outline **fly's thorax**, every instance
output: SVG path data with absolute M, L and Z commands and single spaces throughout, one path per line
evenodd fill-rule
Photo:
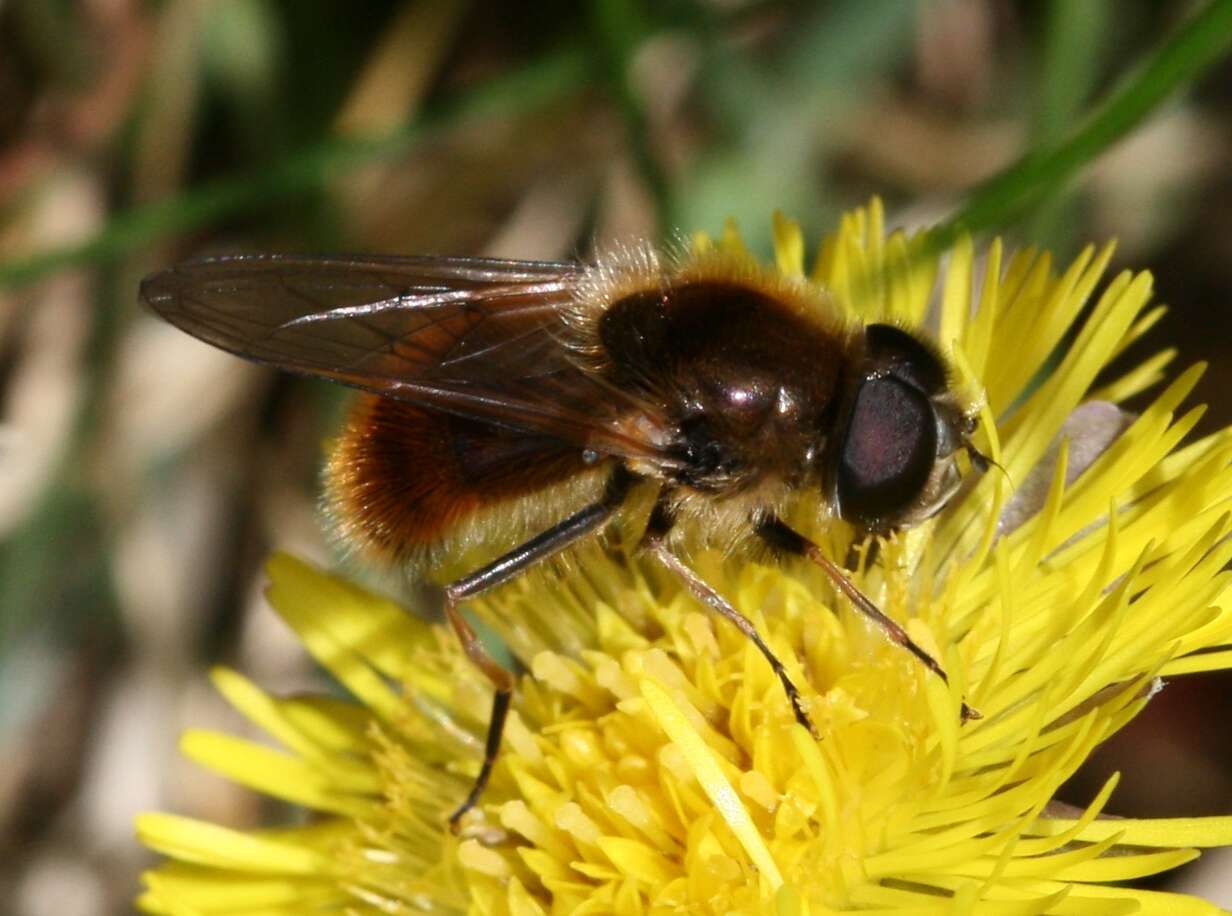
M 608 380 L 654 404 L 667 421 L 668 451 L 673 462 L 664 477 L 674 484 L 717 496 L 749 490 L 772 478 L 786 482 L 804 481 L 819 465 L 848 344 L 827 312 L 811 317 L 762 288 L 741 282 L 697 280 L 629 294 L 611 304 L 598 323 L 598 337 L 607 361 Z

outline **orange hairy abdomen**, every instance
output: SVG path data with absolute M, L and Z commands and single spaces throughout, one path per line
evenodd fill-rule
M 579 447 L 551 437 L 504 428 L 421 408 L 406 402 L 367 394 L 358 396 L 330 456 L 326 472 L 326 495 L 329 511 L 341 536 L 362 552 L 390 562 L 419 561 L 464 532 L 468 541 L 496 540 L 499 513 L 555 485 L 565 483 L 588 470 Z

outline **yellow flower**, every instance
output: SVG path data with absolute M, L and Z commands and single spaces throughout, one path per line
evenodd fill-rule
M 140 839 L 172 860 L 147 873 L 141 907 L 152 913 L 588 913 L 1046 913 L 1209 912 L 1216 908 L 1190 897 L 1131 889 L 1119 883 L 1180 865 L 1204 847 L 1232 842 L 1232 818 L 1141 820 L 1102 818 L 1115 778 L 1083 810 L 1059 815 L 1053 794 L 1097 746 L 1141 710 L 1163 676 L 1232 667 L 1232 616 L 1226 607 L 1232 432 L 1183 444 L 1200 411 L 1176 412 L 1201 370 L 1183 372 L 1136 418 L 1111 406 L 1163 380 L 1167 352 L 1094 389 L 1100 370 L 1156 322 L 1149 275 L 1125 273 L 1100 286 L 1112 249 L 1087 249 L 1060 275 L 1047 254 L 1027 249 L 1005 258 L 997 241 L 977 260 L 967 239 L 937 259 L 900 234 L 884 237 L 879 203 L 850 215 L 822 246 L 809 275 L 854 315 L 922 324 L 931 305 L 939 339 L 986 398 L 984 445 L 1002 464 L 934 522 L 895 539 L 855 581 L 946 665 L 949 688 L 848 610 L 811 566 L 776 567 L 700 553 L 697 569 L 753 619 L 801 688 L 823 740 L 798 725 L 776 679 L 756 649 L 652 568 L 592 543 L 579 549 L 565 574 L 533 573 L 474 606 L 525 666 L 494 780 L 459 838 L 445 824 L 478 769 L 490 691 L 447 633 L 356 587 L 282 555 L 269 561 L 270 602 L 353 699 L 271 696 L 232 670 L 215 671 L 215 686 L 281 748 L 195 730 L 182 739 L 186 755 L 242 784 L 315 813 L 306 825 L 246 832 L 159 813 L 138 819 Z M 776 218 L 776 268 L 802 275 L 805 249 L 797 226 Z M 818 536 L 840 557 L 850 536 L 837 526 Z M 957 708 L 964 695 L 984 716 L 960 726 Z M 695 244 L 743 250 L 734 232 Z M 1071 333 L 1073 341 L 1043 378 L 1040 370 Z

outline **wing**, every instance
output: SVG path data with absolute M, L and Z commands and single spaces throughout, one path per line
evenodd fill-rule
M 669 461 L 653 441 L 623 432 L 616 422 L 630 411 L 648 408 L 579 366 L 565 341 L 568 331 L 563 312 L 584 269 L 574 263 L 431 257 L 361 257 L 237 256 L 186 262 L 145 278 L 140 298 L 166 320 L 199 339 L 253 361 L 502 426 L 541 433 L 605 453 Z

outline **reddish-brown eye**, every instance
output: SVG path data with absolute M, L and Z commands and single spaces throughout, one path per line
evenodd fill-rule
M 862 381 L 856 396 L 849 425 L 842 441 L 836 471 L 836 492 L 839 511 L 843 519 L 866 530 L 876 531 L 891 527 L 919 496 L 927 483 L 936 460 L 937 434 L 935 415 L 925 394 L 891 375 Z

